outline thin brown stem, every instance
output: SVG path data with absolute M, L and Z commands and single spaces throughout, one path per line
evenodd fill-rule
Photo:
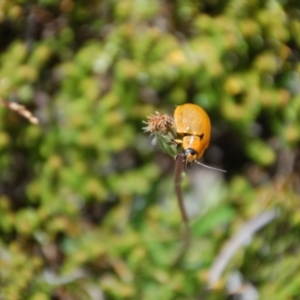
M 185 224 L 188 224 L 189 221 L 187 213 L 184 206 L 183 196 L 182 192 L 181 183 L 181 176 L 183 169 L 183 155 L 181 154 L 179 155 L 177 155 L 176 159 L 175 170 L 174 183 L 175 187 L 175 191 L 177 198 L 181 214 L 183 220 Z
M 175 172 L 174 181 L 175 191 L 179 206 L 182 218 L 184 223 L 183 242 L 181 249 L 174 263 L 174 266 L 178 266 L 184 257 L 188 250 L 190 246 L 191 242 L 191 234 L 189 224 L 189 219 L 186 211 L 184 206 L 183 195 L 181 185 L 181 176 L 183 169 L 184 159 L 182 154 L 176 156 Z

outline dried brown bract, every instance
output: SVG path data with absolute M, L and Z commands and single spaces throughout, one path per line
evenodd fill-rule
M 39 122 L 39 120 L 24 106 L 14 102 L 7 102 L 0 98 L 0 105 L 1 105 L 10 109 L 11 110 L 15 111 L 22 116 L 28 120 L 33 124 L 38 124 Z

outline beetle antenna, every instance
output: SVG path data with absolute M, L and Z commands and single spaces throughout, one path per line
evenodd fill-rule
M 228 171 L 221 169 L 217 168 L 206 165 L 196 160 L 195 161 L 196 163 L 200 165 L 209 169 L 222 172 L 226 173 Z

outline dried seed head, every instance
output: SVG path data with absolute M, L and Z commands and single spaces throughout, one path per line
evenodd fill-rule
M 147 117 L 147 121 L 143 121 L 147 126 L 143 127 L 143 130 L 148 133 L 153 137 L 152 144 L 158 143 L 164 152 L 168 154 L 172 157 L 175 157 L 178 153 L 178 149 L 177 144 L 173 142 L 176 137 L 176 131 L 174 118 L 170 116 L 165 114 L 161 114 L 157 111 L 155 114 Z
M 167 132 L 172 132 L 175 130 L 175 126 L 174 119 L 170 116 L 165 114 L 161 114 L 157 111 L 156 114 L 148 116 L 147 121 L 143 122 L 148 125 L 144 127 L 143 128 L 145 132 L 148 132 L 163 135 L 169 133 Z

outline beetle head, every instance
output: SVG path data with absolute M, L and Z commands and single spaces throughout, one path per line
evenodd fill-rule
M 189 148 L 185 150 L 183 154 L 184 154 L 184 161 L 186 164 L 191 162 L 197 159 L 199 155 L 197 151 L 191 148 Z

